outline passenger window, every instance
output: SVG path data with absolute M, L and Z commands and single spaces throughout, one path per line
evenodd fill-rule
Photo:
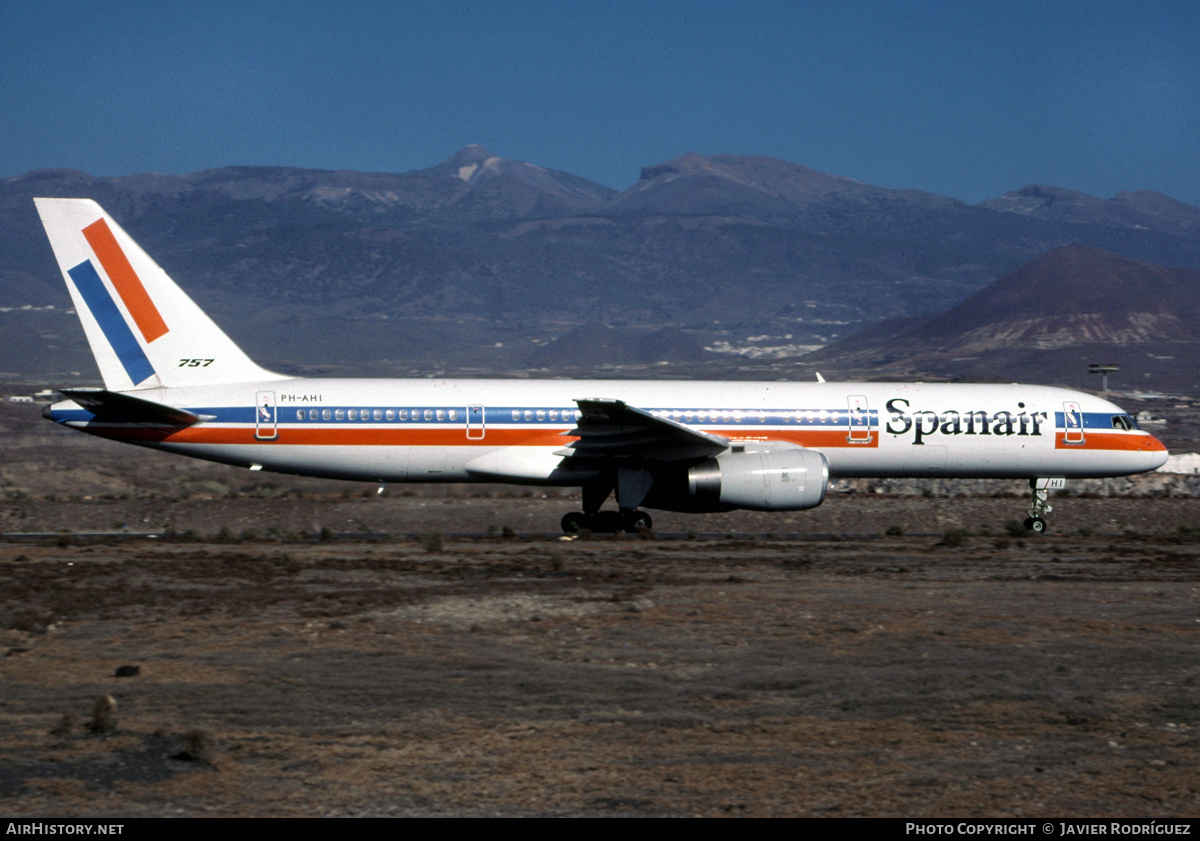
M 430 409 L 425 409 L 423 414 L 424 416 L 424 420 L 428 421 L 433 419 L 433 411 Z
M 297 415 L 297 420 L 304 420 L 305 418 L 305 414 L 303 410 L 297 410 L 296 417 Z
M 527 422 L 533 419 L 533 414 L 532 410 L 524 410 L 524 418 Z
M 550 410 L 549 415 L 549 419 L 552 421 L 558 421 L 558 410 Z
M 399 419 L 402 421 L 408 421 L 408 410 L 399 410 Z
M 323 420 L 329 420 L 331 417 L 331 411 L 327 409 L 324 409 L 321 414 Z
M 538 421 L 545 421 L 545 410 L 537 410 L 536 415 Z
M 520 411 L 514 409 L 512 412 L 512 417 L 513 421 L 520 421 Z
M 457 420 L 457 410 L 451 409 L 448 414 L 451 421 Z
M 445 410 L 439 408 L 436 412 L 436 419 L 439 421 L 444 421 L 446 415 Z
M 382 410 L 376 409 L 372 412 L 374 421 L 378 421 L 382 419 Z
M 348 411 L 348 420 L 357 420 L 357 411 L 352 409 Z
M 335 411 L 335 420 L 343 420 L 345 416 L 344 410 L 339 409 Z
M 391 421 L 395 420 L 395 411 L 389 408 L 386 412 L 386 420 Z M 377 420 L 378 418 L 378 410 L 376 413 Z

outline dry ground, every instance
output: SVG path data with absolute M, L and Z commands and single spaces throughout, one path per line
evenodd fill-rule
M 479 538 L 264 540 L 225 543 L 65 538 L 1 543 L 0 812 L 10 815 L 555 815 L 1194 816 L 1200 809 L 1200 542 L 1175 519 L 1196 522 L 1200 501 L 1158 500 L 1175 506 L 1153 535 L 1010 537 L 938 537 L 625 539 Z M 420 524 L 486 522 L 498 504 L 552 523 L 563 503 L 537 500 L 423 500 L 439 513 Z M 964 501 L 980 522 L 1002 522 L 1017 500 L 916 500 L 937 509 Z M 105 692 L 118 702 L 115 731 L 87 733 L 94 698 Z M 329 523 L 346 509 L 421 508 L 416 500 L 327 500 Z M 1099 500 L 1070 500 L 1082 521 L 1101 523 L 1119 510 Z M 79 513 L 84 503 L 41 503 L 26 503 L 28 520 Z M 844 497 L 828 509 L 861 518 L 874 500 Z M 137 677 L 114 677 L 121 665 L 140 666 Z M 899 513 L 885 506 L 880 528 Z
M 1200 479 L 1114 481 L 1110 499 L 1056 494 L 1049 537 L 1009 537 L 1004 524 L 1025 514 L 1019 485 L 860 483 L 808 513 L 695 516 L 656 514 L 657 539 L 558 540 L 557 519 L 579 501 L 535 492 L 445 488 L 377 498 L 369 486 L 269 476 L 124 447 L 55 428 L 30 408 L 0 404 L 0 579 L 0 814 L 15 815 L 600 815 L 1195 816 L 1200 810 Z M 104 692 L 117 700 L 115 730 L 89 733 L 93 703 Z M 122 665 L 139 666 L 138 676 L 114 677 Z M 55 538 L 13 538 L 16 532 L 46 532 Z

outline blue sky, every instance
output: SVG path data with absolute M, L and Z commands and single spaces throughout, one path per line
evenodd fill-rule
M 44 167 L 71 167 L 102 175 L 186 172 L 225 165 L 248 164 L 399 172 L 431 166 L 471 142 L 500 155 L 571 172 L 621 190 L 635 182 L 641 168 L 686 153 L 763 154 L 885 187 L 925 189 L 974 203 L 1030 183 L 1052 184 L 1108 198 L 1120 190 L 1148 188 L 1200 206 L 1200 3 L 1190 0 L 987 2 L 655 2 L 299 2 L 114 3 L 0 0 L 0 116 L 0 178 Z

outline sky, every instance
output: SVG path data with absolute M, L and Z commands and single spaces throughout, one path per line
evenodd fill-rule
M 0 0 L 0 178 L 55 166 L 111 176 L 147 172 L 175 174 L 228 165 L 271 165 L 395 172 L 431 167 L 472 142 L 502 156 L 573 173 L 619 190 L 633 185 L 642 168 L 688 153 L 765 155 L 883 187 L 922 189 L 974 203 L 1036 182 L 1109 198 L 1120 190 L 1151 189 L 1200 206 L 1200 3 L 1193 0 L 879 2 L 644 0 L 640 2 L 431 2 L 203 0 L 193 3 Z

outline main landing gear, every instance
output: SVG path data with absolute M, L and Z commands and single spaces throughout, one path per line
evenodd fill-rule
M 649 514 L 640 510 L 633 509 L 624 511 L 599 511 L 590 516 L 582 512 L 570 512 L 561 519 L 562 532 L 569 534 L 577 534 L 584 529 L 594 532 L 613 533 L 618 531 L 635 532 L 640 528 L 652 529 L 652 520 Z
M 642 503 L 653 481 L 649 472 L 643 469 L 619 468 L 598 481 L 590 482 L 582 486 L 584 511 L 567 513 L 561 520 L 562 530 L 568 534 L 578 534 L 583 528 L 593 532 L 612 533 L 620 531 L 634 533 L 640 528 L 651 529 L 652 525 L 651 517 L 637 507 Z M 601 507 L 615 489 L 619 511 L 600 511 Z
M 1062 489 L 1065 485 L 1065 479 L 1060 478 L 1042 479 L 1029 479 L 1033 496 L 1028 510 L 1029 516 L 1024 522 L 1025 528 L 1038 534 L 1044 533 L 1047 527 L 1044 516 L 1053 510 L 1048 501 L 1049 489 Z

